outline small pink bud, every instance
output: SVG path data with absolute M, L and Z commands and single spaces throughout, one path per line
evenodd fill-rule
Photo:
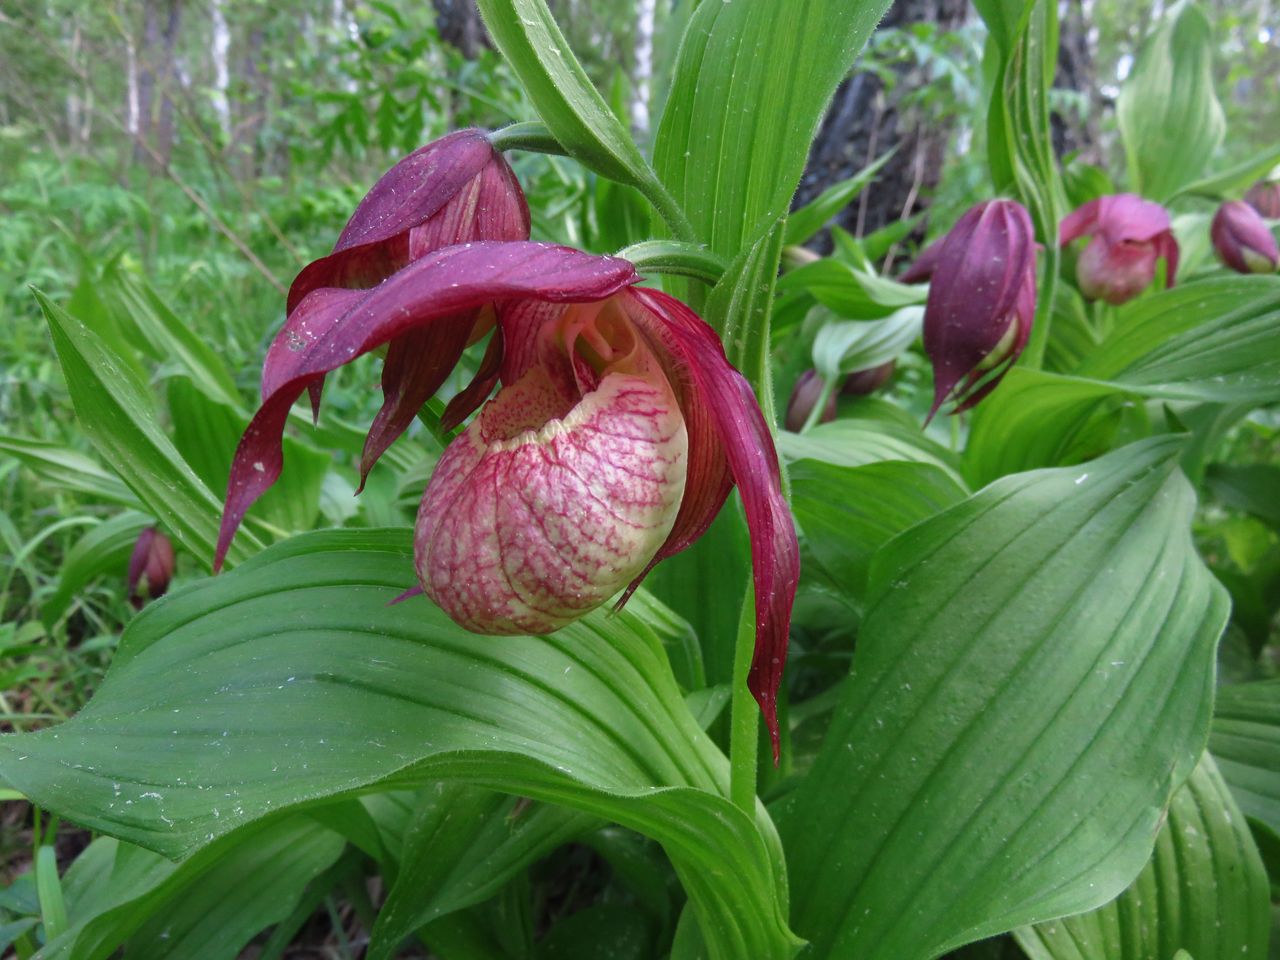
M 1168 213 L 1162 206 L 1133 194 L 1120 194 L 1100 197 L 1083 205 L 1064 219 L 1060 229 L 1060 245 L 1065 246 L 1080 236 L 1089 236 L 1091 240 L 1077 261 L 1077 281 L 1082 295 L 1089 300 L 1101 299 L 1113 305 L 1125 303 L 1143 292 L 1154 281 L 1158 257 L 1166 259 L 1166 286 L 1174 286 L 1179 250 L 1171 231 Z
M 175 556 L 171 542 L 167 536 L 153 526 L 143 530 L 139 536 L 129 561 L 127 577 L 128 589 L 128 599 L 135 609 L 141 609 L 147 599 L 157 599 L 166 593 L 175 569 Z
M 879 366 L 854 372 L 846 378 L 840 392 L 846 396 L 864 396 L 872 394 L 884 386 L 892 376 L 896 368 L 896 360 L 891 360 Z
M 793 432 L 801 431 L 812 413 L 814 406 L 819 402 L 826 383 L 814 368 L 803 372 L 797 380 L 790 397 L 785 416 L 786 429 Z M 837 410 L 834 390 L 828 397 L 823 409 L 818 422 L 829 422 L 835 419 Z
M 1210 233 L 1215 252 L 1224 265 L 1239 273 L 1274 273 L 1280 260 L 1280 254 L 1275 237 L 1255 208 L 1242 201 L 1229 201 L 1222 204 L 1213 218 Z
M 929 256 L 931 279 L 924 320 L 924 346 L 933 366 L 936 392 L 929 419 L 948 401 L 955 404 L 952 414 L 971 408 L 992 391 L 1026 346 L 1034 318 L 1036 299 L 1036 245 L 1030 217 L 1024 207 L 1010 199 L 983 202 L 968 210 Z
M 1246 192 L 1244 200 L 1251 206 L 1263 217 L 1269 219 L 1280 219 L 1280 181 L 1259 180 Z

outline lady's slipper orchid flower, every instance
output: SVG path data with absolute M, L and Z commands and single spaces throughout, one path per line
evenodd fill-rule
M 1263 219 L 1253 207 L 1242 201 L 1229 201 L 1222 204 L 1213 219 L 1210 233 L 1215 252 L 1224 265 L 1239 273 L 1274 273 L 1280 263 L 1280 249 L 1274 236 Z
M 1077 262 L 1077 280 L 1081 293 L 1089 300 L 1101 299 L 1113 305 L 1122 304 L 1134 298 L 1149 286 L 1155 277 L 1157 259 L 1163 257 L 1166 262 L 1166 287 L 1174 286 L 1179 255 L 1178 245 L 1171 231 L 1169 215 L 1160 204 L 1145 200 L 1134 194 L 1119 194 L 1099 197 L 1084 204 L 1066 217 L 1060 226 L 1060 245 L 1065 246 L 1082 235 L 1092 238 Z
M 751 530 L 758 640 L 748 681 L 777 743 L 776 705 L 799 566 L 796 533 L 780 488 L 778 464 L 770 433 L 747 381 L 731 367 L 715 332 L 683 304 L 664 293 L 635 286 L 638 278 L 630 262 L 531 242 L 480 242 L 451 246 L 418 258 L 369 291 L 315 288 L 296 306 L 268 353 L 263 377 L 264 399 L 235 452 L 216 560 L 219 565 L 246 510 L 278 477 L 282 466 L 281 436 L 292 403 L 328 372 L 386 343 L 393 349 L 434 337 L 439 345 L 422 358 L 418 387 L 434 391 L 457 360 L 478 317 L 491 317 L 497 327 L 475 380 L 445 408 L 445 426 L 457 425 L 479 407 L 481 412 L 444 453 L 423 498 L 415 530 L 415 562 L 423 590 L 457 622 L 477 632 L 501 634 L 551 632 L 625 589 L 629 595 L 655 563 L 689 546 L 705 531 L 737 482 Z
M 1033 226 L 1025 208 L 1012 200 L 994 200 L 978 204 L 967 211 L 945 237 L 926 250 L 909 274 L 911 282 L 929 278 L 930 286 L 924 317 L 924 346 L 934 370 L 935 394 L 929 420 L 947 402 L 955 403 L 952 414 L 970 409 L 990 393 L 1025 348 L 1034 318 L 1036 302 L 1036 245 Z
M 140 533 L 130 557 L 127 572 L 128 600 L 135 609 L 141 609 L 147 599 L 157 599 L 166 593 L 175 570 L 176 562 L 173 546 L 169 538 L 155 527 L 148 527 Z
M 1272 180 L 1259 180 L 1253 184 L 1244 196 L 1244 201 L 1251 206 L 1263 217 L 1269 219 L 1280 219 L 1280 181 Z

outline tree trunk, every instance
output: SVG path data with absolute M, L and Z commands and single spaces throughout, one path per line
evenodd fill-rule
M 139 55 L 140 67 L 137 90 L 137 122 L 133 131 L 135 137 L 134 154 L 134 164 L 142 163 L 149 157 L 143 144 L 149 140 L 153 124 L 153 105 L 156 80 L 154 63 L 160 37 L 159 14 L 159 0 L 144 0 L 143 6 L 144 16 L 143 40 Z
M 936 122 L 924 123 L 903 109 L 903 96 L 924 81 L 911 75 L 911 66 L 896 68 L 900 77 L 890 91 L 872 71 L 856 71 L 839 87 L 810 152 L 809 161 L 794 202 L 796 208 L 812 200 L 827 187 L 849 177 L 895 146 L 898 151 L 879 173 L 874 183 L 836 217 L 834 222 L 857 235 L 864 235 L 888 224 L 911 216 L 926 205 L 927 194 L 939 181 L 950 129 Z M 959 27 L 968 16 L 968 0 L 897 0 L 881 24 L 881 30 L 921 22 L 934 23 L 944 30 Z M 826 253 L 831 249 L 830 236 L 824 231 L 811 245 Z
M 155 128 L 154 145 L 160 166 L 167 167 L 172 153 L 174 130 L 173 118 L 174 108 L 174 98 L 181 83 L 175 53 L 176 42 L 181 20 L 181 9 L 180 0 L 169 0 L 168 15 L 163 37 L 161 80 L 161 104 L 159 118 Z
M 210 52 L 213 74 L 213 86 L 212 105 L 218 121 L 224 143 L 229 140 L 232 126 L 228 93 L 229 89 L 229 65 L 228 60 L 231 37 L 224 9 L 224 0 L 211 0 L 211 21 Z
M 459 50 L 468 59 L 473 59 L 481 49 L 489 46 L 488 38 L 474 0 L 431 0 L 436 13 L 436 27 L 442 39 Z
M 1064 0 L 1059 33 L 1060 40 L 1055 87 L 1062 90 L 1075 91 L 1081 98 L 1078 108 L 1052 112 L 1051 119 L 1054 149 L 1059 158 L 1078 151 L 1087 162 L 1099 163 L 1097 119 L 1099 114 L 1093 58 L 1089 42 L 1090 24 L 1084 9 L 1084 0 Z

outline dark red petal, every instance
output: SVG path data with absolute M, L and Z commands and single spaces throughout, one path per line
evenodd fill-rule
M 777 699 L 787 652 L 791 613 L 799 577 L 799 550 L 793 519 L 782 493 L 778 461 L 771 434 L 752 389 L 744 377 L 729 364 L 720 341 L 712 329 L 687 306 L 663 292 L 633 287 L 621 296 L 638 307 L 627 312 L 648 334 L 673 348 L 675 359 L 687 376 L 690 389 L 681 403 L 687 424 L 699 410 L 708 413 L 725 462 L 741 496 L 750 533 L 755 586 L 756 644 L 747 684 L 761 708 L 771 739 L 776 763 L 779 749 Z M 685 499 L 695 498 L 700 516 L 684 518 L 683 503 L 681 517 L 687 526 L 674 530 L 659 556 L 667 556 L 688 545 L 691 529 L 704 531 L 725 499 L 711 469 L 694 483 L 693 466 L 700 453 L 696 447 L 709 441 L 690 433 L 690 472 Z M 710 483 L 708 490 L 697 485 Z
M 286 304 L 290 314 L 310 291 L 324 287 L 370 287 L 414 259 L 443 246 L 479 240 L 523 240 L 529 236 L 529 212 L 522 192 L 510 168 L 481 131 L 472 129 L 452 133 L 411 153 L 388 171 L 358 205 L 331 254 L 308 265 L 293 282 Z
M 521 241 L 478 243 L 445 248 L 414 262 L 370 291 L 317 290 L 311 295 L 324 303 L 324 309 L 300 305 L 315 322 L 294 324 L 292 317 L 268 352 L 273 364 L 267 383 L 269 390 L 241 440 L 233 460 L 214 565 L 219 569 L 233 536 L 250 505 L 277 480 L 282 466 L 282 435 L 290 407 L 309 385 L 319 382 L 329 372 L 391 340 L 440 321 L 473 312 L 494 301 L 531 299 L 555 302 L 583 302 L 603 299 L 636 281 L 634 267 L 626 260 L 594 256 L 560 246 Z M 348 308 L 336 316 L 331 311 L 342 304 Z
M 478 370 L 470 383 L 449 401 L 441 417 L 441 425 L 444 430 L 451 431 L 457 427 L 481 405 L 490 394 L 498 381 L 502 362 L 504 338 L 500 330 L 493 332 Z
M 285 323 L 269 347 L 264 362 L 261 383 L 261 392 L 264 399 L 294 375 L 300 356 L 318 341 L 327 336 L 348 310 L 366 295 L 366 291 L 334 288 L 322 288 L 312 292 L 287 317 Z M 312 397 L 313 415 L 317 417 L 323 377 L 313 385 Z
M 1166 288 L 1172 288 L 1175 284 L 1180 252 L 1178 243 L 1171 231 L 1166 231 L 1156 237 L 1154 241 L 1157 254 L 1166 260 Z
M 357 493 L 362 491 L 369 472 L 382 454 L 410 425 L 423 405 L 443 384 L 463 354 L 475 321 L 472 312 L 457 317 L 441 319 L 431 326 L 403 335 L 389 344 L 381 376 L 384 401 L 368 432 L 361 459 L 361 479 Z

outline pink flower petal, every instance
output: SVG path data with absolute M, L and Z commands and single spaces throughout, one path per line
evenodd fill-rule
M 329 372 L 384 343 L 448 318 L 470 313 L 496 301 L 529 299 L 553 302 L 584 302 L 602 299 L 635 282 L 634 266 L 625 260 L 590 255 L 568 248 L 524 241 L 478 243 L 445 248 L 413 262 L 372 290 L 361 292 L 322 290 L 313 293 L 323 304 L 305 315 L 315 319 L 313 325 L 294 324 L 292 317 L 268 353 L 275 362 L 266 380 L 269 390 L 241 440 L 233 460 L 214 565 L 220 568 L 230 542 L 250 505 L 279 478 L 283 458 L 281 440 L 289 409 L 302 393 Z

